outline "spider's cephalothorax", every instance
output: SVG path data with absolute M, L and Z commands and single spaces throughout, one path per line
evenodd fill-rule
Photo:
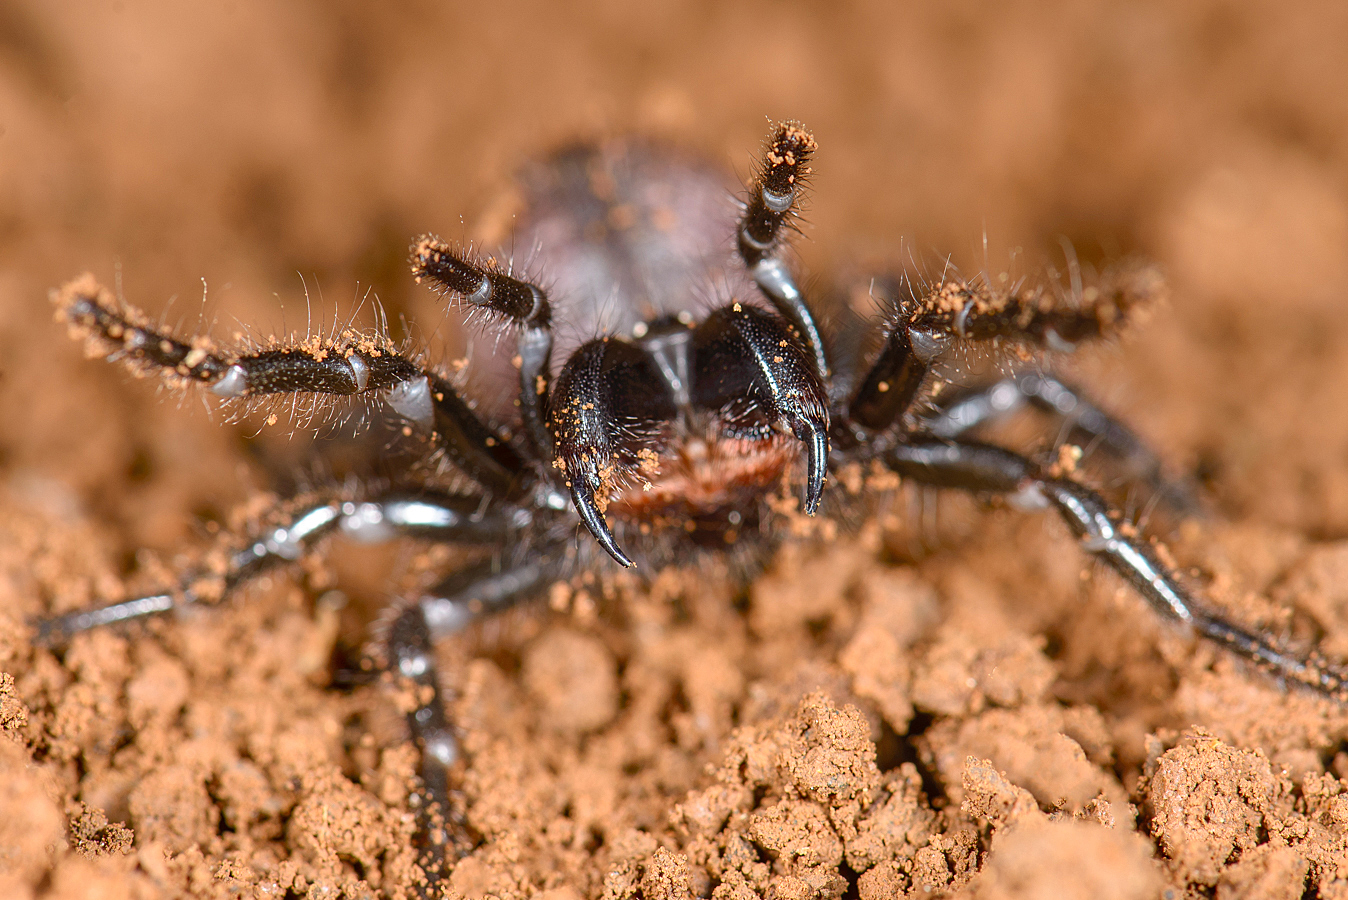
M 530 454 L 552 471 L 530 473 L 566 490 L 577 514 L 602 547 L 624 566 L 632 563 L 626 551 L 686 541 L 721 548 L 757 523 L 762 494 L 775 489 L 798 456 L 806 460 L 805 510 L 813 515 L 819 504 L 827 462 L 829 412 L 824 380 L 828 374 L 821 339 L 785 268 L 772 253 L 793 219 L 815 141 L 798 125 L 785 125 L 773 136 L 750 210 L 737 209 L 722 173 L 657 147 L 631 142 L 567 150 L 526 176 L 526 201 L 513 236 L 517 246 L 537 246 L 550 283 L 549 297 L 535 286 L 481 269 L 435 238 L 424 238 L 413 248 L 413 271 L 455 296 L 524 324 L 518 343 L 522 385 L 519 405 Z M 606 334 L 567 349 L 554 384 L 550 380 L 552 297 L 572 329 Z
M 218 597 L 269 567 L 295 560 L 335 530 L 367 541 L 402 535 L 493 549 L 482 562 L 448 574 L 435 589 L 400 606 L 386 634 L 387 664 L 422 689 L 408 723 L 423 752 L 428 835 L 444 805 L 457 744 L 436 686 L 431 641 L 476 617 L 535 595 L 579 566 L 608 565 L 595 544 L 624 567 L 639 559 L 678 559 L 683 548 L 720 548 L 770 528 L 783 482 L 803 482 L 801 510 L 814 516 L 826 497 L 828 473 L 859 462 L 928 485 L 1016 499 L 1021 505 L 1056 509 L 1090 554 L 1120 574 L 1157 610 L 1285 678 L 1344 700 L 1345 675 L 1317 659 L 1296 655 L 1206 609 L 1104 499 L 1071 477 L 1008 450 L 966 437 L 970 428 L 1026 403 L 1063 417 L 1066 425 L 1174 498 L 1156 459 L 1130 432 L 1064 383 L 1038 370 L 920 404 L 938 367 L 959 342 L 1009 342 L 1056 350 L 1109 334 L 1159 290 L 1160 280 L 1146 267 L 1120 267 L 1088 287 L 1062 291 L 955 278 L 897 294 L 867 366 L 836 363 L 781 251 L 796 216 L 816 142 L 801 125 L 786 122 L 772 132 L 743 204 L 734 202 L 719 172 L 669 152 L 630 142 L 567 150 L 528 174 L 514 242 L 536 250 L 550 289 L 428 236 L 414 244 L 412 270 L 459 304 L 490 315 L 515 334 L 514 350 L 475 364 L 512 366 L 517 407 L 492 418 L 478 413 L 448 377 L 398 350 L 385 336 L 355 333 L 244 352 L 172 336 L 85 275 L 53 295 L 62 315 L 95 352 L 177 385 L 198 383 L 225 400 L 298 393 L 380 396 L 459 476 L 452 491 L 439 486 L 301 498 L 277 513 L 272 526 L 228 543 L 223 564 L 187 574 L 173 591 L 37 623 L 42 637 L 54 643 L 77 631 Z M 554 321 L 567 323 L 562 333 L 603 334 L 572 346 L 554 347 Z M 434 870 L 443 842 L 425 841 L 426 862 Z M 832 337 L 834 345 L 863 345 L 849 333 Z

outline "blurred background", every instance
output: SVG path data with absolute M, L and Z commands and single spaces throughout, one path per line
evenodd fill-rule
M 125 546 L 173 547 L 191 534 L 191 512 L 214 515 L 266 480 L 244 439 L 259 423 L 225 427 L 194 398 L 163 402 L 151 382 L 133 383 L 118 369 L 87 361 L 52 320 L 47 291 L 86 270 L 190 334 L 204 316 L 226 340 L 244 322 L 264 333 L 305 326 L 305 293 L 328 319 L 372 290 L 395 315 L 407 314 L 454 352 L 454 330 L 410 279 L 404 258 L 415 234 L 471 237 L 502 208 L 513 171 L 561 142 L 634 131 L 672 140 L 746 174 L 771 118 L 800 118 L 821 142 L 801 261 L 813 275 L 860 272 L 917 254 L 970 267 L 1002 266 L 1016 247 L 1031 259 L 1052 259 L 1064 237 L 1089 261 L 1137 252 L 1161 263 L 1174 297 L 1134 339 L 1084 358 L 1080 375 L 1179 465 L 1204 477 L 1227 516 L 1251 515 L 1321 536 L 1348 537 L 1348 5 L 1339 0 L 1146 2 L 746 3 L 405 3 L 127 0 L 2 0 L 0 23 L 0 463 L 11 490 L 47 507 L 89 509 L 118 528 Z M 303 442 L 282 425 L 263 434 L 284 455 Z

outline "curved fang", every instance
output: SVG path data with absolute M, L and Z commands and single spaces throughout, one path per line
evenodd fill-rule
M 829 449 L 827 426 L 811 420 L 802 418 L 794 423 L 793 431 L 796 437 L 806 444 L 807 464 L 807 477 L 802 504 L 802 511 L 807 515 L 813 516 L 817 512 L 821 498 L 826 474 Z
M 631 567 L 635 564 L 617 545 L 604 517 L 595 504 L 593 487 L 582 477 L 572 479 L 571 494 L 576 509 L 587 528 L 603 548 L 623 567 Z

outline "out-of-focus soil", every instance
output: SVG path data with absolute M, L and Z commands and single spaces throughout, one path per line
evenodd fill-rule
M 1068 369 L 1202 487 L 1210 518 L 1154 524 L 1197 585 L 1244 620 L 1348 658 L 1348 82 L 1342 60 L 1348 9 L 1343 3 L 1034 4 L 597 4 L 582 13 L 564 4 L 94 3 L 11 0 L 0 11 L 0 672 L 0 897 L 407 896 L 415 873 L 406 785 L 416 762 L 396 709 L 380 684 L 334 689 L 333 646 L 358 646 L 369 613 L 398 589 L 400 549 L 332 554 L 345 609 L 313 596 L 314 574 L 273 577 L 219 608 L 80 637 L 58 652 L 33 646 L 25 621 L 163 585 L 246 502 L 293 483 L 313 444 L 285 422 L 237 424 L 82 355 L 52 320 L 46 291 L 87 269 L 184 332 L 287 329 L 334 318 L 371 290 L 446 360 L 461 352 L 459 332 L 405 273 L 407 241 L 424 230 L 470 238 L 521 163 L 564 140 L 640 130 L 746 169 L 770 117 L 803 119 L 821 140 L 801 266 L 851 277 L 912 256 L 974 268 L 1008 259 L 1058 253 L 1062 236 L 1088 261 L 1137 252 L 1165 267 L 1173 299 L 1124 341 L 1085 353 Z M 1275 683 L 1156 617 L 1112 575 L 1087 563 L 1057 521 L 901 492 L 875 520 L 846 523 L 836 541 L 787 546 L 751 585 L 704 573 L 605 583 L 445 642 L 439 657 L 463 735 L 462 804 L 480 843 L 456 868 L 447 889 L 465 897 L 1106 897 L 1348 897 L 1348 709 Z M 1041 451 L 1054 440 L 1015 429 L 1000 435 L 1019 450 Z

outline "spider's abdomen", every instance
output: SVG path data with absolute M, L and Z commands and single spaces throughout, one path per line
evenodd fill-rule
M 512 237 L 517 253 L 538 250 L 537 267 L 568 330 L 579 339 L 602 333 L 631 335 L 642 324 L 687 312 L 699 320 L 717 299 L 751 295 L 755 290 L 735 252 L 734 236 L 741 209 L 734 196 L 741 186 L 718 168 L 667 147 L 631 140 L 570 147 L 523 173 L 523 204 Z M 574 348 L 558 344 L 562 359 Z

